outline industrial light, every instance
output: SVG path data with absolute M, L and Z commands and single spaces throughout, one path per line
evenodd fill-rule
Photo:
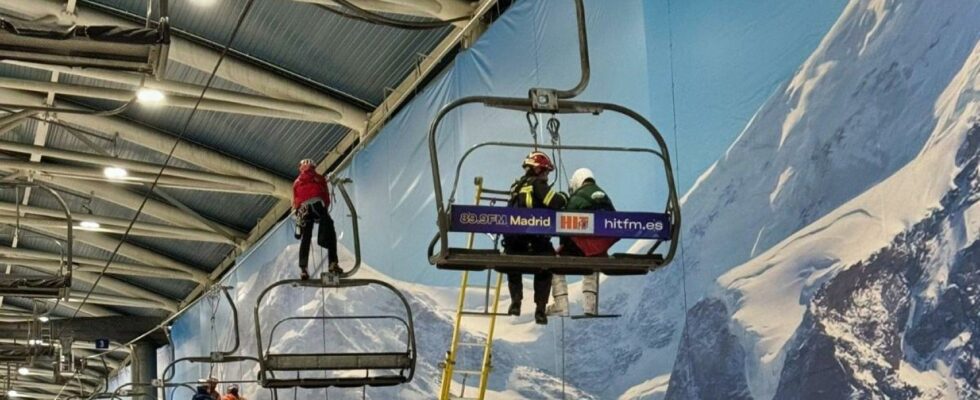
M 50 318 L 47 316 L 45 315 L 43 315 L 39 317 L 38 320 L 43 323 L 46 323 L 50 321 Z
M 112 179 L 120 179 L 124 178 L 128 176 L 128 171 L 125 169 L 117 167 L 107 167 L 103 170 L 105 177 Z
M 137 91 L 137 98 L 139 102 L 144 103 L 160 103 L 165 99 L 165 95 L 161 91 L 154 89 L 142 88 Z
M 79 228 L 85 230 L 96 230 L 100 228 L 102 226 L 97 222 L 88 220 L 84 220 L 79 223 Z
M 19 393 L 15 390 L 12 389 L 7 392 L 7 396 L 10 397 L 18 397 L 19 395 Z
M 17 371 L 19 375 L 28 375 L 30 372 L 30 370 L 26 367 L 19 367 Z
M 205 7 L 209 7 L 213 5 L 218 1 L 216 0 L 191 0 L 191 3 L 195 5 L 196 6 Z

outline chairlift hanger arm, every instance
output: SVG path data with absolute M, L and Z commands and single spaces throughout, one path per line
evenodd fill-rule
M 361 263 L 361 251 L 359 230 L 357 210 L 345 185 L 352 183 L 351 178 L 331 177 L 330 180 L 334 187 L 338 188 L 350 214 L 354 248 L 354 265 L 347 271 L 340 274 L 339 278 L 344 279 L 348 278 L 356 274 L 360 267 Z

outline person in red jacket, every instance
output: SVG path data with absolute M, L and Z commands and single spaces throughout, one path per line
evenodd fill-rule
M 300 244 L 299 265 L 301 272 L 301 279 L 309 279 L 308 263 L 314 222 L 319 224 L 317 239 L 318 244 L 328 250 L 329 272 L 336 275 L 342 272 L 339 266 L 337 251 L 337 240 L 334 222 L 329 214 L 330 197 L 326 178 L 316 171 L 316 163 L 310 159 L 303 159 L 299 165 L 300 173 L 293 185 L 293 200 L 292 204 L 293 214 L 297 227 L 296 237 L 301 240 Z

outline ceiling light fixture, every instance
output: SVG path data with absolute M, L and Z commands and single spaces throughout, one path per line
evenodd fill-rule
M 19 367 L 17 371 L 19 375 L 28 375 L 30 372 L 30 370 L 26 367 Z
M 117 167 L 107 167 L 103 170 L 105 177 L 112 179 L 120 179 L 124 178 L 128 176 L 128 171 L 125 169 Z
M 155 104 L 160 103 L 164 101 L 166 97 L 163 92 L 155 89 L 142 88 L 137 91 L 137 98 L 139 102 L 146 104 Z
M 101 226 L 98 222 L 87 220 L 85 220 L 80 222 L 78 227 L 81 229 L 86 230 L 96 230 L 100 228 Z

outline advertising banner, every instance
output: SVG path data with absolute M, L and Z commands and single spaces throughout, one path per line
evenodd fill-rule
M 451 210 L 450 230 L 456 232 L 468 232 L 506 234 L 518 234 L 613 237 L 618 238 L 658 239 L 669 239 L 671 228 L 668 215 L 661 213 L 635 212 L 564 212 L 545 209 L 533 209 L 486 206 L 454 205 Z

